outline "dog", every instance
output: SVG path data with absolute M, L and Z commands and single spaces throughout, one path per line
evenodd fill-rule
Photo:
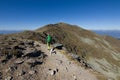
M 50 55 L 55 54 L 56 54 L 55 48 L 52 48 L 50 51 Z

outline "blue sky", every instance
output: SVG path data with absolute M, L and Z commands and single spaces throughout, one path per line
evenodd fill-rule
M 38 28 L 47 24 L 61 22 L 63 22 L 80 26 L 81 27 L 87 29 L 95 29 L 108 30 L 106 29 L 113 30 L 111 29 L 117 30 L 115 29 L 120 30 L 120 0 L 0 0 L 0 30 L 33 30 Z

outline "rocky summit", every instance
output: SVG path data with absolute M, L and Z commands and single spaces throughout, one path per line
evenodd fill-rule
M 24 31 L 20 33 L 1 35 L 0 36 L 0 80 L 120 80 L 120 40 L 114 38 L 109 36 L 101 36 L 91 31 L 87 30 L 75 25 L 71 25 L 66 23 L 58 23 L 54 24 L 49 24 L 42 27 L 36 30 L 32 31 Z M 51 49 L 53 48 L 53 51 L 49 50 L 47 50 L 46 39 L 47 34 L 50 34 L 52 37 Z

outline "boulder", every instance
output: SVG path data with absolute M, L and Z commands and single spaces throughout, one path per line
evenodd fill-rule
M 64 44 L 56 43 L 52 45 L 54 46 L 53 47 L 58 49 L 62 49 L 63 45 Z
M 29 50 L 25 51 L 24 56 L 25 57 L 39 57 L 41 55 L 41 51 L 40 50 L 32 49 L 34 50 Z

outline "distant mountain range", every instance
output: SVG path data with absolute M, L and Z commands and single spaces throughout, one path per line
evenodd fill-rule
M 24 30 L 0 30 L 0 34 L 8 34 L 21 32 Z
M 120 30 L 90 30 L 100 35 L 105 35 L 112 36 L 112 37 L 120 39 Z M 7 34 L 16 33 L 24 31 L 25 30 L 0 30 L 0 34 Z
M 101 35 L 108 35 L 113 37 L 118 38 L 120 39 L 120 30 L 91 30 L 94 32 Z

